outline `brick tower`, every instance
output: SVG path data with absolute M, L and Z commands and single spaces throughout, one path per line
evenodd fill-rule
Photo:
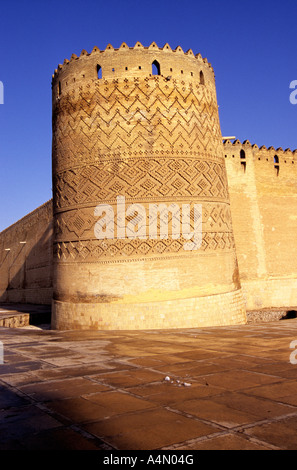
M 154 42 L 147 48 L 138 42 L 132 49 L 124 43 L 116 50 L 110 44 L 101 52 L 96 46 L 90 54 L 83 50 L 80 56 L 73 55 L 55 70 L 52 81 L 53 99 L 53 193 L 55 230 L 54 241 L 54 275 L 53 328 L 106 329 L 143 329 L 178 328 L 245 323 L 245 311 L 240 285 L 231 219 L 228 189 L 213 70 L 207 60 L 189 50 L 185 54 L 180 46 L 173 50 L 167 44 L 160 49 Z

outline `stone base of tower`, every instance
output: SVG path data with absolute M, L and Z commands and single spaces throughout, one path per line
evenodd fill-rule
M 135 330 L 156 329 L 189 328 L 243 324 L 246 323 L 246 312 L 241 289 L 235 291 L 215 295 L 158 302 L 130 303 L 76 303 L 57 301 L 53 300 L 52 317 L 52 328 L 62 330 L 76 329 L 111 330 Z

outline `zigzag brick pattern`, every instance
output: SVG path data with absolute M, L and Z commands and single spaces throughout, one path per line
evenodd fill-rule
M 73 91 L 60 99 L 56 108 L 56 115 L 60 118 L 55 122 L 54 142 L 57 170 L 54 183 L 57 214 L 67 208 L 66 217 L 57 216 L 57 236 L 58 244 L 56 252 L 59 258 L 76 260 L 80 251 L 82 258 L 100 259 L 134 256 L 146 256 L 172 253 L 186 256 L 182 248 L 184 241 L 147 241 L 143 243 L 127 241 L 106 242 L 96 241 L 92 230 L 96 220 L 92 215 L 94 206 L 102 201 L 114 203 L 118 194 L 125 195 L 127 203 L 160 201 L 165 198 L 171 201 L 202 201 L 217 200 L 212 212 L 219 215 L 223 212 L 229 227 L 229 234 L 213 232 L 204 236 L 202 250 L 234 248 L 228 201 L 226 174 L 220 146 L 220 130 L 217 110 L 211 91 L 201 85 L 174 80 L 169 83 L 160 77 L 147 77 L 143 80 L 99 81 Z M 85 249 L 72 241 L 87 233 L 92 243 Z M 69 210 L 75 208 L 74 213 L 69 218 Z M 71 242 L 66 239 L 71 232 Z

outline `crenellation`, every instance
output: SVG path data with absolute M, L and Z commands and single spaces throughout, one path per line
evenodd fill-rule
M 252 144 L 247 140 L 245 140 L 241 143 L 237 138 L 233 143 L 228 139 L 223 141 L 226 158 L 231 157 L 233 158 L 240 157 L 240 152 L 241 148 L 245 150 L 249 149 L 253 152 L 248 154 L 247 153 L 246 157 L 252 156 L 255 161 L 258 160 L 270 162 L 274 163 L 274 157 L 277 156 L 279 160 L 279 164 L 283 163 L 289 160 L 293 160 L 295 155 L 297 154 L 297 149 L 292 151 L 289 147 L 284 150 L 281 146 L 275 149 L 274 146 L 269 146 L 268 148 L 264 145 L 260 146 L 260 147 L 256 144 Z M 233 147 L 237 147 L 235 152 Z
M 168 43 L 167 43 L 163 46 L 162 51 L 167 52 L 165 51 L 169 52 L 172 52 L 172 49 Z
M 178 46 L 174 49 L 174 53 L 175 52 L 179 53 L 184 54 L 184 52 L 182 48 L 180 47 L 182 46 Z
M 134 47 L 134 48 L 143 49 L 144 49 L 144 46 L 139 42 L 137 42 Z
M 134 53 L 142 53 L 138 59 L 139 65 L 134 65 L 135 69 L 134 73 L 138 75 L 146 74 L 151 76 L 151 65 L 153 60 L 149 63 L 142 64 L 143 59 L 148 56 L 142 54 L 146 51 L 153 52 L 157 54 L 154 60 L 158 61 L 161 67 L 161 75 L 166 77 L 170 74 L 177 78 L 181 76 L 194 77 L 198 78 L 200 70 L 193 72 L 193 67 L 197 70 L 198 63 L 201 62 L 202 70 L 205 77 L 212 82 L 214 79 L 214 72 L 212 67 L 206 58 L 202 58 L 201 54 L 194 55 L 193 51 L 190 49 L 185 53 L 179 45 L 173 51 L 167 42 L 162 48 L 158 47 L 156 43 L 151 43 L 148 47 L 144 47 L 141 43 L 137 42 L 134 47 L 129 47 L 124 41 L 118 49 L 114 48 L 111 44 L 107 45 L 104 51 L 101 51 L 95 46 L 90 54 L 83 48 L 79 57 L 73 53 L 70 60 L 65 59 L 63 65 L 59 64 L 53 75 L 53 82 L 57 80 L 59 74 L 59 80 L 63 85 L 63 90 L 65 86 L 63 75 L 72 72 L 63 69 L 63 66 L 72 65 L 73 61 L 82 61 L 89 59 L 93 62 L 97 56 L 104 63 L 101 65 L 103 78 L 110 78 L 110 70 L 114 69 L 113 72 L 117 78 L 122 78 L 124 72 L 128 72 L 126 68 L 123 69 L 123 61 L 126 55 L 126 63 L 130 62 Z M 180 55 L 179 61 L 183 57 L 194 63 L 183 61 L 182 66 L 179 66 L 178 61 L 169 59 L 169 53 Z M 86 78 L 92 78 L 92 75 L 86 75 Z M 112 61 L 109 65 L 106 63 Z
M 147 49 L 149 50 L 153 50 L 155 51 L 156 49 L 160 49 L 155 42 L 152 42 L 148 47 Z

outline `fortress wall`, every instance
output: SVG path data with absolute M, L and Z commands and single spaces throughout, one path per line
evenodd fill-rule
M 233 144 L 228 141 L 224 143 L 225 157 L 228 179 L 234 233 L 239 266 L 240 278 L 248 309 L 271 307 L 297 306 L 297 253 L 296 249 L 297 217 L 297 193 L 296 189 L 297 171 L 297 151 L 269 148 L 252 145 L 247 141 L 240 143 L 237 139 Z M 245 158 L 240 155 L 240 151 L 244 151 Z
M 9 227 L 0 233 L 0 302 L 15 303 L 28 303 L 50 305 L 52 300 L 52 243 L 53 227 L 52 200 L 50 200 Z

